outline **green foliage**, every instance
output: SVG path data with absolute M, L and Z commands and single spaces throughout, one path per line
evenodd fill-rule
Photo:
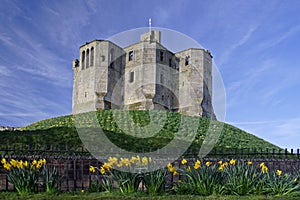
M 219 186 L 223 185 L 225 178 L 224 173 L 221 171 L 215 166 L 206 166 L 206 165 L 198 169 L 196 169 L 192 167 L 188 170 L 186 169 L 182 170 L 178 173 L 182 172 L 185 180 L 182 182 L 177 183 L 175 187 L 175 191 L 180 192 L 184 192 L 178 194 L 192 194 L 196 195 L 207 196 L 211 195 L 215 193 L 220 193 L 220 188 Z M 187 192 L 189 193 L 184 193 Z
M 267 174 L 265 190 L 265 193 L 278 196 L 283 196 L 288 195 L 296 191 L 297 190 L 299 190 L 300 186 L 297 182 L 297 178 L 287 173 L 283 175 L 279 175 L 275 172 L 270 172 L 272 173 Z
M 165 178 L 167 174 L 167 170 L 163 169 L 158 169 L 160 170 L 151 171 L 143 174 L 143 180 L 148 194 L 152 196 L 153 195 L 161 194 L 163 191 L 164 190 Z
M 43 184 L 45 189 L 46 193 L 53 194 L 57 193 L 58 191 L 59 184 L 61 180 L 62 179 L 58 177 L 58 172 L 56 168 L 54 167 L 50 167 L 46 165 L 44 165 L 42 173 Z
M 225 171 L 226 175 L 226 179 L 225 186 L 227 193 L 237 195 L 244 195 L 257 194 L 261 193 L 263 187 L 262 183 L 264 182 L 264 177 L 260 170 L 250 165 L 241 162 L 234 166 L 229 166 Z
M 138 190 L 139 182 L 140 184 L 139 174 L 127 172 L 116 170 L 113 169 L 113 170 L 109 172 L 111 173 L 113 180 L 117 182 L 118 184 L 119 191 L 123 194 L 130 194 L 134 193 Z

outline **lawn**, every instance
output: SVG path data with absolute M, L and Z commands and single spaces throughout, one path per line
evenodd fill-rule
M 215 200 L 213 199 L 222 200 L 257 200 L 255 199 L 262 200 L 268 199 L 285 200 L 291 200 L 289 199 L 299 200 L 300 196 L 288 197 L 282 197 L 266 196 L 262 195 L 258 196 L 257 195 L 249 196 L 218 196 L 214 195 L 205 197 L 201 196 L 185 195 L 174 195 L 154 196 L 150 197 L 143 194 L 139 194 L 129 195 L 124 196 L 119 194 L 109 193 L 91 193 L 83 192 L 85 193 L 79 192 L 69 192 L 53 195 L 43 193 L 33 194 L 21 196 L 14 192 L 0 192 L 0 199 L 4 200 L 27 199 L 34 199 L 38 200 L 42 199 L 61 200 L 71 199 L 86 200 L 106 199 L 107 200 L 111 199 L 114 200 L 124 200 L 124 199 L 128 200 L 133 199 L 131 200 L 141 199 L 145 200 L 149 199 L 154 200 L 154 199 L 169 200 L 187 200 L 191 199 L 208 200 Z

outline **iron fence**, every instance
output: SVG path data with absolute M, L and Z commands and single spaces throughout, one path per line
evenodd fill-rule
M 4 158 L 8 160 L 12 159 L 21 160 L 26 160 L 31 161 L 35 159 L 41 159 L 46 158 L 48 166 L 56 168 L 61 179 L 59 186 L 59 189 L 63 191 L 72 191 L 90 188 L 92 183 L 96 181 L 95 177 L 96 176 L 89 171 L 89 166 L 100 166 L 102 163 L 98 160 L 92 157 L 89 152 L 86 151 L 84 147 L 80 147 L 74 146 L 70 147 L 67 145 L 63 147 L 43 146 L 36 145 L 34 146 L 26 145 L 28 146 L 19 145 L 21 146 L 10 146 L 0 147 L 0 159 Z M 228 150 L 213 150 L 210 154 L 203 158 L 200 158 L 196 150 L 191 150 L 187 152 L 180 158 L 174 161 L 173 164 L 178 167 L 181 167 L 181 162 L 182 157 L 186 158 L 189 162 L 193 163 L 198 158 L 202 163 L 209 161 L 216 164 L 219 160 L 228 161 L 231 159 L 235 159 L 239 162 L 243 162 L 252 161 L 254 165 L 263 162 L 268 166 L 269 170 L 275 170 L 279 169 L 285 172 L 292 172 L 300 170 L 300 154 L 299 149 L 293 150 L 258 149 L 230 149 Z M 15 188 L 8 181 L 5 171 L 1 164 L 0 171 L 0 190 L 12 190 Z M 168 174 L 166 182 L 166 187 L 179 177 L 173 177 L 173 174 Z M 158 151 L 158 154 L 164 157 L 172 152 Z M 108 150 L 107 156 L 113 156 L 119 153 Z

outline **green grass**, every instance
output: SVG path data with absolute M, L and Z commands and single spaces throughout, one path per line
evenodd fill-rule
M 24 195 L 26 196 L 21 196 L 14 192 L 0 192 L 0 199 L 5 200 L 28 199 L 33 199 L 38 200 L 42 199 L 61 200 L 75 199 L 82 200 L 94 200 L 98 199 L 115 200 L 134 200 L 139 199 L 148 200 L 148 199 L 152 200 L 156 199 L 165 200 L 190 200 L 194 199 L 201 200 L 267 200 L 265 199 L 271 200 L 275 199 L 276 200 L 290 200 L 294 199 L 295 200 L 299 199 L 299 196 L 291 197 L 283 197 L 265 196 L 263 195 L 259 196 L 255 195 L 251 196 L 218 196 L 214 195 L 206 197 L 190 195 L 172 195 L 154 196 L 150 197 L 145 195 L 139 194 L 135 194 L 123 196 L 119 194 L 109 193 L 93 193 L 69 192 L 53 195 L 43 193 Z
M 115 121 L 111 110 L 96 111 L 100 126 L 106 135 L 113 143 L 122 148 L 127 150 L 146 151 L 161 148 L 168 144 L 174 137 L 174 133 L 178 132 L 181 122 L 181 114 L 171 112 L 167 113 L 167 122 L 162 126 L 160 131 L 153 136 L 148 138 L 138 138 L 125 133 L 129 131 L 139 134 L 143 134 L 142 129 L 137 128 L 133 129 L 130 125 L 130 120 L 140 127 L 148 125 L 150 121 L 149 111 L 130 111 L 130 115 L 129 119 L 124 113 L 119 112 L 120 121 L 124 126 L 126 130 L 121 130 Z M 67 143 L 70 146 L 81 146 L 82 144 L 74 125 L 74 116 L 69 115 L 43 120 L 21 128 L 17 131 L 6 131 L 0 132 L 0 138 L 2 145 L 16 145 L 17 149 L 21 145 L 38 145 L 40 149 L 44 145 L 61 146 L 62 150 Z M 217 122 L 217 126 L 223 126 L 222 132 L 214 149 L 219 152 L 221 151 L 225 153 L 235 150 L 247 152 L 247 149 L 264 149 L 276 149 L 276 153 L 280 148 L 264 140 L 226 123 Z M 193 126 L 196 119 L 199 124 L 195 139 L 190 147 L 190 150 L 194 149 L 199 150 L 204 140 L 211 121 L 206 118 L 196 118 L 194 117 L 181 128 L 188 130 L 188 126 Z M 91 115 L 95 114 L 94 112 L 82 114 L 81 116 L 86 126 L 90 126 L 91 122 Z M 190 133 L 186 130 L 181 137 L 183 141 Z M 155 111 L 157 116 L 161 115 L 161 111 Z M 154 120 L 159 120 L 159 117 L 154 118 Z

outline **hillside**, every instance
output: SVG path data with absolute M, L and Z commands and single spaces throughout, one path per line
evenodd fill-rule
M 181 115 L 178 113 L 167 113 L 166 123 L 159 129 L 161 129 L 158 133 L 151 137 L 143 138 L 134 137 L 125 133 L 129 131 L 133 132 L 139 135 L 143 134 L 142 129 L 130 127 L 129 119 L 131 120 L 140 127 L 148 125 L 150 121 L 149 111 L 129 111 L 130 117 L 126 116 L 124 113 L 120 112 L 118 117 L 123 125 L 123 132 L 118 126 L 113 116 L 112 111 L 108 110 L 98 111 L 95 113 L 86 113 L 81 115 L 85 125 L 90 127 L 92 114 L 97 114 L 100 126 L 104 131 L 106 135 L 113 143 L 122 148 L 128 150 L 133 150 L 138 151 L 161 148 L 168 144 L 174 138 L 174 132 L 177 132 L 181 123 Z M 82 146 L 82 143 L 77 133 L 74 123 L 74 117 L 70 115 L 40 121 L 21 128 L 17 131 L 6 131 L 0 132 L 1 144 L 10 146 L 14 144 L 18 146 L 22 145 L 35 145 L 44 146 L 42 145 L 64 146 L 67 144 L 70 146 Z M 280 148 L 264 140 L 228 124 L 217 122 L 217 126 L 223 126 L 222 131 L 217 143 L 214 148 L 219 151 L 227 151 L 236 149 L 238 152 L 242 149 L 261 149 L 276 149 L 276 151 Z M 195 116 L 191 122 L 184 124 L 185 128 L 192 126 L 195 121 L 199 122 L 199 125 L 195 139 L 189 149 L 199 149 L 206 135 L 210 122 L 210 120 L 206 118 L 195 118 Z M 154 117 L 151 119 L 155 121 L 155 117 L 161 115 L 162 112 L 154 111 Z M 185 132 L 180 139 L 185 140 L 189 133 Z

